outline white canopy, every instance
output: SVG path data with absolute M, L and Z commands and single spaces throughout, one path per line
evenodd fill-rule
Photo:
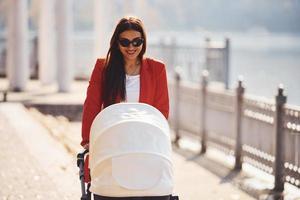
M 169 129 L 168 123 L 164 116 L 156 109 L 148 104 L 138 103 L 120 103 L 109 106 L 97 115 L 92 124 L 90 139 L 90 155 L 93 155 L 90 161 L 90 168 L 105 159 L 119 155 L 138 152 L 143 153 L 157 154 L 171 161 L 171 149 Z
M 90 166 L 92 182 L 92 189 L 103 195 L 107 194 L 101 189 L 105 183 L 101 182 L 101 178 L 93 177 L 93 175 L 103 177 L 100 167 L 101 163 L 111 162 L 105 166 L 110 166 L 109 171 L 115 184 L 133 192 L 125 193 L 119 187 L 114 191 L 122 191 L 127 195 L 134 195 L 139 194 L 148 196 L 151 195 L 147 190 L 154 192 L 156 196 L 163 190 L 170 194 L 173 186 L 172 179 L 172 166 L 171 157 L 172 151 L 171 146 L 169 125 L 164 116 L 155 108 L 147 104 L 139 103 L 120 103 L 109 106 L 99 113 L 94 120 L 91 127 L 90 144 Z M 143 193 L 134 192 L 143 190 Z M 118 196 L 118 194 L 114 194 L 108 193 L 111 195 Z M 163 189 L 156 188 L 156 186 Z

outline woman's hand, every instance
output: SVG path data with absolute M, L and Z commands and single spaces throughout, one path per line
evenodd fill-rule
M 89 148 L 89 143 L 88 143 L 84 145 L 83 148 L 88 150 Z

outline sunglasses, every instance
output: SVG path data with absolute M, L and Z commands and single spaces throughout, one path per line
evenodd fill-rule
M 131 43 L 134 47 L 139 47 L 142 43 L 143 45 L 144 39 L 142 38 L 134 38 L 133 40 L 129 40 L 125 38 L 121 38 L 120 40 L 119 38 L 119 44 L 123 47 L 129 47 Z

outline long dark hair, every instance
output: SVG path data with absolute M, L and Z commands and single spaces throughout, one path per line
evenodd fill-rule
M 143 24 L 141 20 L 132 16 L 128 16 L 130 17 L 125 17 L 120 20 L 117 25 L 110 41 L 110 47 L 107 54 L 105 64 L 105 68 L 103 80 L 103 101 L 104 107 L 108 106 L 115 103 L 118 98 L 121 100 L 125 100 L 126 94 L 125 83 L 126 85 L 125 67 L 125 63 L 121 52 L 118 45 L 119 35 L 123 32 L 128 30 L 132 30 L 140 32 L 142 37 L 144 40 L 143 46 L 138 58 L 141 62 L 146 49 L 146 36 Z

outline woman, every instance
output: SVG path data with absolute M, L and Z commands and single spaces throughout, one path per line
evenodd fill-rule
M 89 137 L 91 124 L 98 113 L 104 108 L 112 104 L 123 102 L 137 102 L 146 103 L 155 107 L 167 118 L 169 113 L 169 99 L 168 94 L 166 72 L 164 64 L 158 61 L 144 57 L 146 49 L 146 36 L 142 22 L 138 18 L 132 17 L 125 17 L 120 20 L 115 29 L 110 42 L 110 47 L 107 54 L 106 59 L 98 59 L 92 73 L 87 91 L 87 96 L 83 107 L 82 130 L 82 140 L 81 145 L 87 150 L 89 146 Z M 86 176 L 88 171 L 86 169 Z

